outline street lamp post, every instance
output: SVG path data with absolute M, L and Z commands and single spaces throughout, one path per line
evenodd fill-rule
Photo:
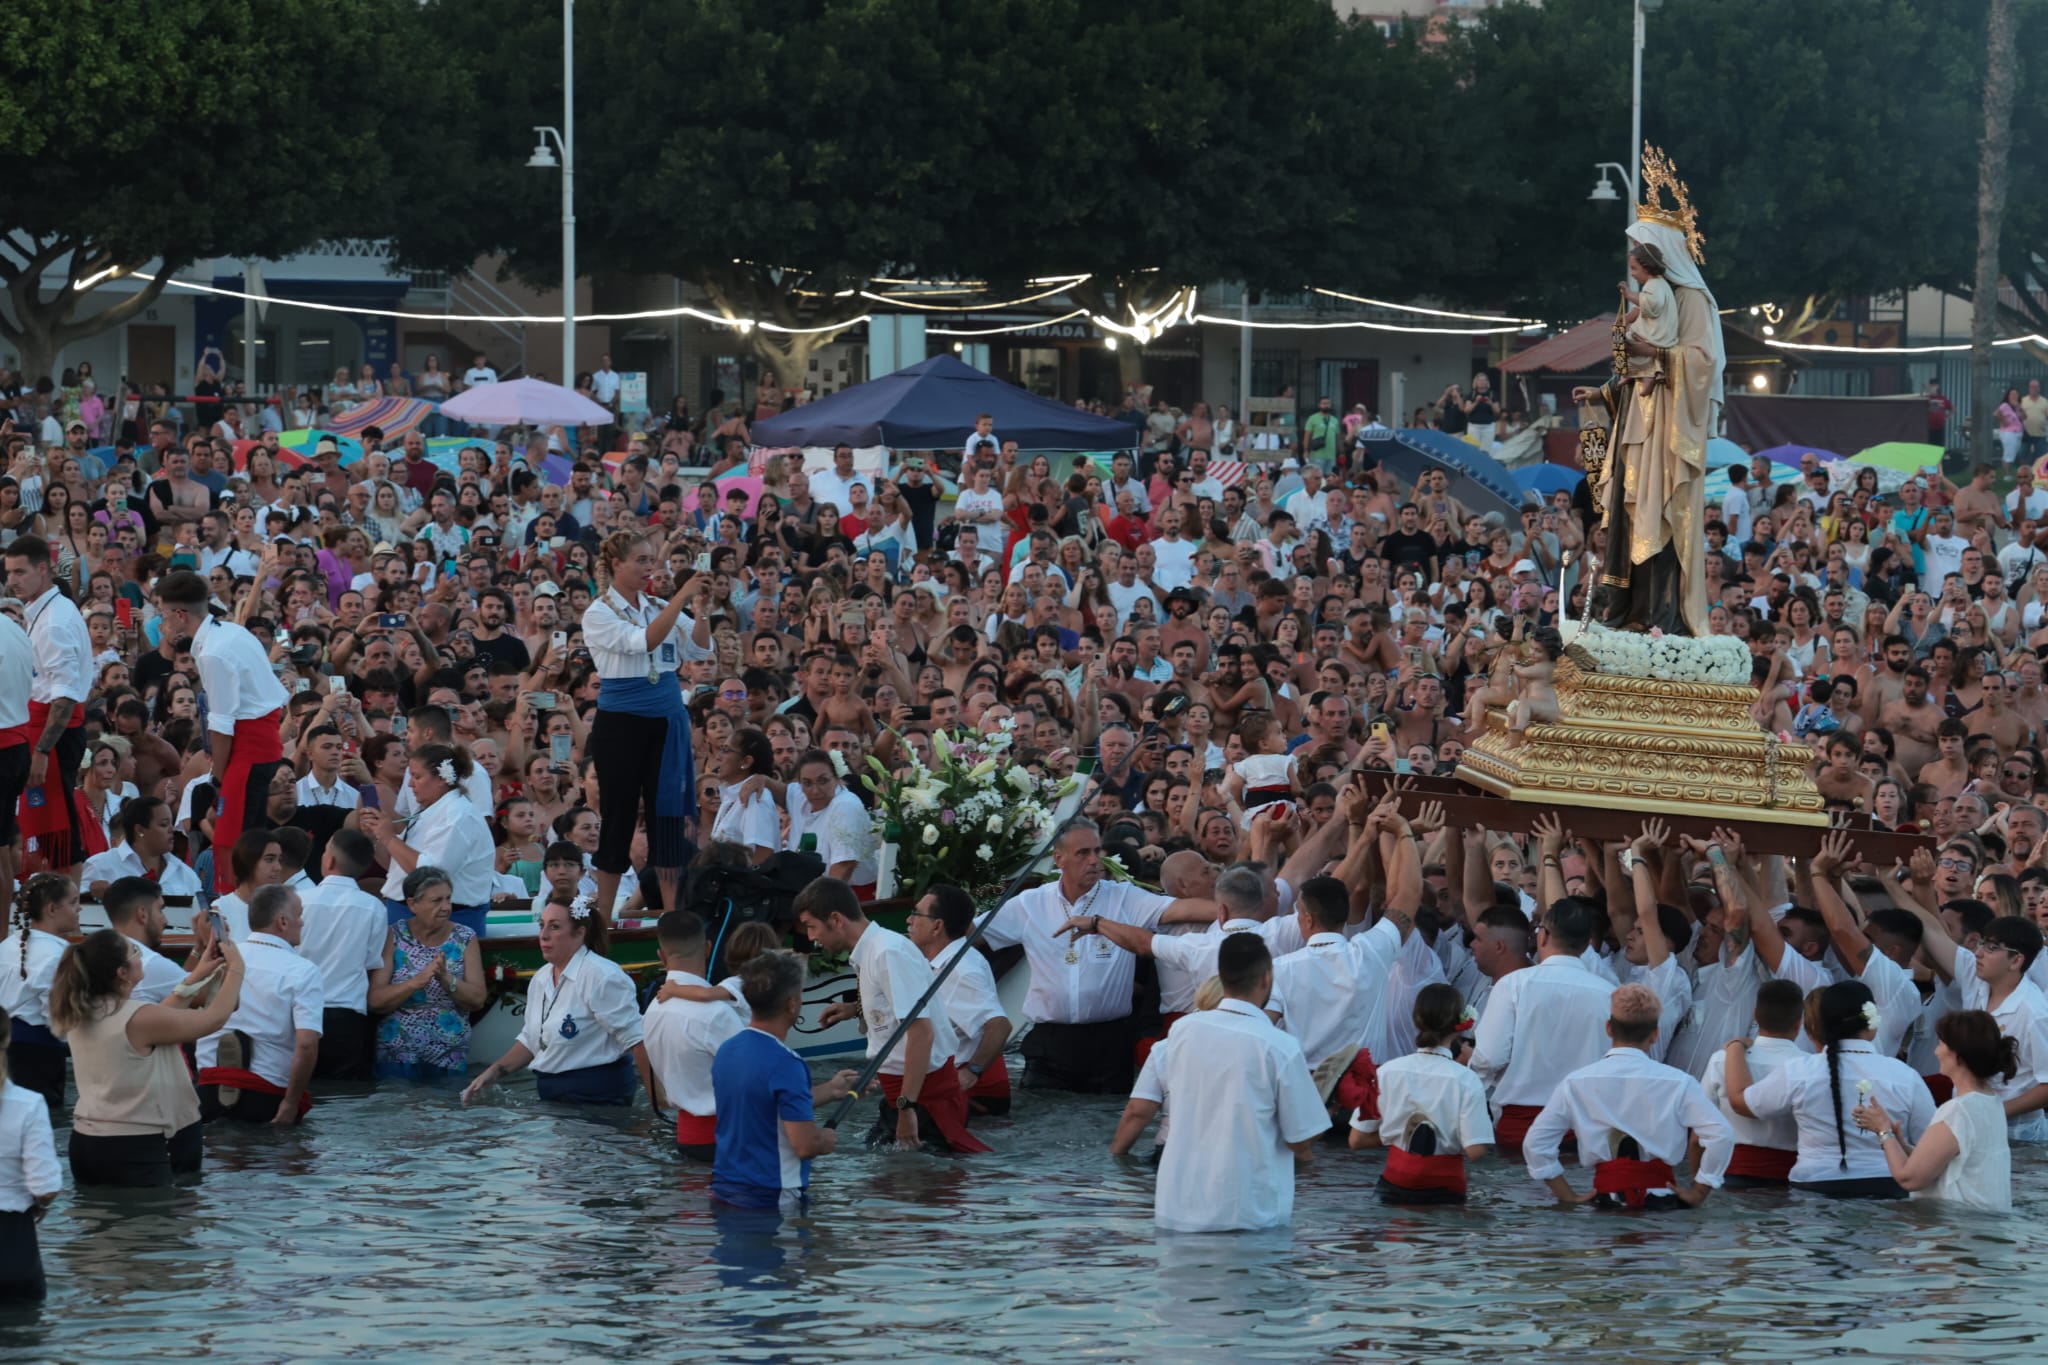
M 562 365 L 560 384 L 571 387 L 575 379 L 575 226 L 573 181 L 574 109 L 573 0 L 563 0 L 564 55 L 562 128 L 536 126 L 537 142 L 527 166 L 538 169 L 561 169 L 562 214 L 562 286 L 563 308 Z M 551 136 L 560 153 L 559 163 L 548 142 Z
M 1625 185 L 1630 182 L 1630 168 L 1620 163 L 1596 163 L 1596 169 L 1600 174 L 1600 179 L 1588 196 L 1589 201 L 1605 203 L 1614 202 L 1625 202 L 1625 211 L 1632 222 L 1637 196 L 1633 193 L 1626 197 L 1618 193 L 1609 176 L 1608 171 L 1619 172 Z
M 1601 163 L 1595 167 L 1601 171 L 1601 180 L 1588 199 L 1598 202 L 1609 202 L 1616 196 L 1605 175 L 1608 167 L 1620 170 L 1629 188 L 1630 213 L 1641 198 L 1640 166 L 1643 146 L 1642 123 L 1642 71 L 1646 32 L 1646 15 L 1661 8 L 1664 0 L 1634 0 L 1632 19 L 1632 68 L 1631 143 L 1627 164 Z

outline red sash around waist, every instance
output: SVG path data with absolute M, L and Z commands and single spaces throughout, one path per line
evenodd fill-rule
M 1445 1190 L 1464 1194 L 1467 1190 L 1466 1160 L 1460 1155 L 1419 1156 L 1398 1147 L 1388 1147 L 1383 1176 L 1389 1183 L 1408 1190 Z
M 987 1099 L 1010 1098 L 1012 1094 L 1010 1075 L 1003 1058 L 999 1054 L 977 1079 L 975 1085 L 966 1093 L 969 1099 Z
M 1760 1180 L 1786 1181 L 1796 1160 L 1796 1151 L 1736 1143 L 1726 1174 Z
M 43 854 L 49 869 L 63 869 L 84 856 L 71 846 L 75 834 L 81 834 L 85 823 L 72 799 L 77 774 L 63 772 L 65 765 L 54 752 L 47 757 L 42 784 L 24 789 L 18 805 L 18 821 L 22 835 L 37 840 L 37 850 Z M 42 733 L 50 716 L 51 704 L 32 700 L 28 702 L 29 721 L 27 727 L 31 741 Z M 74 706 L 66 730 L 83 726 L 84 706 Z
M 1641 1208 L 1651 1190 L 1670 1190 L 1673 1180 L 1673 1170 L 1669 1164 L 1659 1160 L 1615 1158 L 1597 1164 L 1594 1171 L 1594 1191 L 1600 1194 L 1620 1194 L 1629 1208 Z
M 1495 1135 L 1497 1143 L 1504 1147 L 1519 1147 L 1537 1116 L 1542 1112 L 1542 1106 L 1506 1104 L 1502 1106 L 1501 1112 L 1495 1124 Z
M 242 831 L 248 812 L 250 770 L 260 764 L 279 762 L 284 758 L 279 723 L 282 711 L 274 711 L 264 716 L 236 722 L 228 762 L 222 776 L 213 841 L 216 849 L 230 849 Z M 235 878 L 230 859 L 216 855 L 216 890 L 223 893 L 234 890 Z M 267 794 L 258 798 L 257 810 L 263 810 Z
M 715 1116 L 701 1116 L 678 1109 L 675 1141 L 680 1145 L 691 1146 L 713 1146 L 716 1140 L 717 1121 Z
M 968 1110 L 966 1095 L 960 1088 L 958 1067 L 949 1059 L 942 1068 L 928 1072 L 916 1102 L 917 1107 L 923 1109 L 953 1151 L 961 1153 L 977 1153 L 992 1151 L 967 1130 Z M 878 1076 L 885 1096 L 892 1106 L 902 1089 L 902 1076 L 883 1073 Z
M 1954 1089 L 1952 1080 L 1946 1076 L 1938 1073 L 1922 1077 L 1937 1106 L 1947 1102 L 1953 1097 Z
M 17 747 L 31 743 L 37 728 L 30 722 L 25 722 L 17 726 L 0 726 L 0 749 Z
M 1170 1031 L 1174 1024 L 1186 1016 L 1184 1012 L 1170 1012 L 1162 1015 L 1160 1031 L 1156 1034 L 1138 1038 L 1133 1045 L 1134 1066 L 1142 1070 L 1152 1050 Z
M 215 1086 L 278 1096 L 286 1094 L 286 1087 L 275 1084 L 246 1068 L 203 1067 L 197 1072 L 196 1083 L 200 1086 Z M 310 1093 L 301 1092 L 298 1102 L 298 1117 L 303 1118 L 313 1104 Z

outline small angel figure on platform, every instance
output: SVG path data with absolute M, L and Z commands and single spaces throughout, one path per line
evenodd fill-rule
M 1521 646 L 1522 661 L 1512 669 L 1519 682 L 1519 695 L 1509 708 L 1509 729 L 1519 734 L 1535 723 L 1552 723 L 1560 719 L 1560 711 L 1553 685 L 1555 666 L 1563 651 L 1561 635 L 1556 629 L 1547 627 L 1538 630 Z
M 1465 712 L 1475 726 L 1481 724 L 1489 707 L 1509 706 L 1518 695 L 1514 674 L 1516 659 L 1522 647 L 1526 618 L 1518 616 L 1513 619 L 1512 635 L 1503 634 L 1497 621 L 1492 639 L 1488 641 L 1487 648 L 1492 652 L 1485 683 L 1467 693 L 1465 701 Z

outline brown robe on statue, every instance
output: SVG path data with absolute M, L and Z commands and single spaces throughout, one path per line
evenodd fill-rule
M 1704 577 L 1704 488 L 1707 441 L 1719 428 L 1713 341 L 1720 324 L 1708 295 L 1695 288 L 1677 288 L 1679 342 L 1660 356 L 1663 379 L 1646 399 L 1636 394 L 1632 380 L 1618 376 L 1604 387 L 1600 396 L 1615 415 L 1606 496 L 1608 565 L 1601 576 L 1610 596 L 1602 621 L 1609 626 L 1700 636 L 1709 634 Z

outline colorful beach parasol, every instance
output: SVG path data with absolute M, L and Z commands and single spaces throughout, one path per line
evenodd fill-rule
M 1899 442 L 1885 442 L 1867 449 L 1847 458 L 1849 463 L 1896 470 L 1909 475 L 1916 474 L 1925 469 L 1940 467 L 1944 452 L 1940 447 L 1925 443 Z

